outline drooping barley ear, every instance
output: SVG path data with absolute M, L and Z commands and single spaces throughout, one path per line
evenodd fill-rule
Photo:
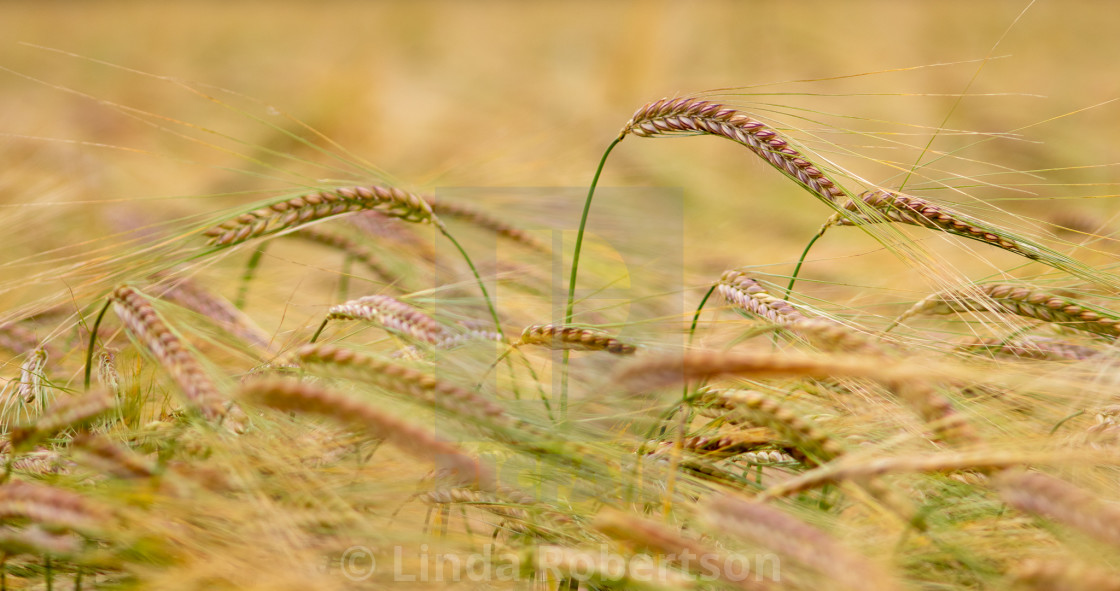
M 314 384 L 289 380 L 252 381 L 242 386 L 239 397 L 281 410 L 322 415 L 343 423 L 366 430 L 372 437 L 385 440 L 406 452 L 419 458 L 433 462 L 452 473 L 459 483 L 488 491 L 493 485 L 488 469 L 476 458 L 452 443 L 436 437 L 429 431 L 387 414 L 372 406 Z
M 36 443 L 69 428 L 78 428 L 111 409 L 115 406 L 115 399 L 109 392 L 99 389 L 82 394 L 59 399 L 44 412 L 34 423 L 15 426 L 11 431 L 9 439 L 15 450 L 27 449 Z
M 766 291 L 758 282 L 741 271 L 729 270 L 724 273 L 716 287 L 723 297 L 742 311 L 765 319 L 800 336 L 822 350 L 829 351 L 881 355 L 887 353 L 886 349 L 870 337 L 835 321 L 821 317 L 811 317 L 795 307 L 786 300 L 777 298 Z
M 396 188 L 377 186 L 363 187 L 359 186 L 325 190 L 285 200 L 235 217 L 205 231 L 210 244 L 217 246 L 230 246 L 261 236 L 272 234 L 303 225 L 310 222 L 359 211 L 374 210 L 388 216 L 412 222 L 424 222 L 442 225 L 433 216 L 432 210 L 425 200 L 419 196 Z
M 775 324 L 782 325 L 787 325 L 807 317 L 787 301 L 772 296 L 755 280 L 738 270 L 727 270 L 721 277 L 717 285 L 718 292 L 729 302 L 735 305 L 741 310 L 763 318 Z
M 181 306 L 206 317 L 248 343 L 267 351 L 273 349 L 269 335 L 265 332 L 240 310 L 227 300 L 207 290 L 195 282 L 185 277 L 170 278 L 163 274 L 156 274 L 156 278 L 167 282 L 167 284 L 153 286 L 152 291 L 153 295 Z
M 845 451 L 842 445 L 812 421 L 799 415 L 772 398 L 760 392 L 745 390 L 709 390 L 702 394 L 697 404 L 713 406 L 723 411 L 725 419 L 733 423 L 761 424 L 771 428 L 790 441 L 809 459 L 810 465 L 820 465 L 831 461 L 843 455 Z
M 21 517 L 48 528 L 73 531 L 85 535 L 96 535 L 99 530 L 103 529 L 111 514 L 77 493 L 45 485 L 31 484 L 21 481 L 11 481 L 0 486 L 0 518 Z
M 965 470 L 994 471 L 1033 464 L 1061 464 L 1070 462 L 1069 452 L 1033 452 L 970 451 L 889 457 L 867 460 L 846 459 L 813 469 L 766 490 L 760 495 L 760 499 L 778 498 L 832 483 L 878 477 L 888 474 L 905 473 L 932 473 Z M 1087 452 L 1080 452 L 1077 460 L 1089 463 L 1098 462 L 1104 465 L 1117 465 L 1120 461 L 1115 455 Z
M 716 547 L 694 539 L 684 537 L 675 529 L 663 523 L 611 510 L 603 510 L 595 518 L 591 526 L 612 538 L 652 551 L 657 555 L 673 561 L 677 565 L 709 577 L 715 575 L 741 589 L 756 591 L 778 588 L 769 584 L 774 582 L 774 572 L 768 582 L 760 572 L 747 576 L 740 576 L 747 557 L 727 554 Z
M 637 351 L 637 347 L 622 341 L 602 331 L 592 329 L 552 324 L 534 324 L 525 328 L 515 346 L 528 345 L 541 346 L 556 350 L 605 351 L 617 355 L 632 355 Z
M 289 358 L 301 366 L 324 365 L 330 376 L 354 379 L 407 395 L 424 404 L 439 408 L 461 417 L 470 417 L 485 423 L 511 427 L 520 426 L 520 422 L 506 413 L 502 407 L 482 396 L 427 372 L 379 359 L 370 355 L 325 344 L 301 346 Z
M 991 244 L 1008 251 L 1033 259 L 1038 256 L 1033 245 L 1023 245 L 1014 237 L 1005 231 L 986 225 L 920 197 L 879 189 L 863 192 L 857 199 L 850 199 L 841 206 L 847 213 L 835 214 L 826 221 L 825 226 L 851 226 L 891 221 L 930 228 Z
M 1107 310 L 1096 308 L 1091 309 L 1085 305 L 1065 297 L 1028 286 L 1005 284 L 988 284 L 962 289 L 936 293 L 921 300 L 900 316 L 887 330 L 919 314 L 945 314 L 972 311 L 1004 313 L 1026 317 L 1096 334 L 1114 339 L 1120 335 L 1120 314 Z
M 382 282 L 389 285 L 399 285 L 401 277 L 384 266 L 370 249 L 340 233 L 328 230 L 318 226 L 304 227 L 289 235 L 291 237 L 305 240 L 333 248 L 345 254 L 366 267 Z
M 227 415 L 226 402 L 195 356 L 191 353 L 175 332 L 171 330 L 148 300 L 146 296 L 136 289 L 128 286 L 123 286 L 116 289 L 111 299 L 115 312 L 128 329 L 151 353 L 170 375 L 191 405 L 195 407 L 208 419 L 214 420 Z
M 901 589 L 883 568 L 860 555 L 851 551 L 822 531 L 772 507 L 754 502 L 750 502 L 725 494 L 717 497 L 706 503 L 704 514 L 709 524 L 732 535 L 769 549 L 823 574 L 829 582 L 830 588 L 835 584 L 853 590 L 892 590 Z
M 842 188 L 772 128 L 725 105 L 688 97 L 674 99 L 662 99 L 641 107 L 622 130 L 620 136 L 633 135 L 641 137 L 653 137 L 677 134 L 705 134 L 723 137 L 745 146 L 768 163 L 824 201 L 831 203 L 846 194 Z
M 759 352 L 749 353 L 721 352 L 690 352 L 683 355 L 666 355 L 651 357 L 623 368 L 615 375 L 615 381 L 635 392 L 696 380 L 731 375 L 755 378 L 800 377 L 818 378 L 835 377 L 859 377 L 872 379 L 881 383 L 927 422 L 936 433 L 947 440 L 974 443 L 978 438 L 948 401 L 924 381 L 929 377 L 886 366 L 880 360 L 862 355 L 809 356 Z
M 429 198 L 429 203 L 434 213 L 442 219 L 449 219 L 460 220 L 490 232 L 543 254 L 551 254 L 551 248 L 531 234 L 512 225 L 466 204 L 449 202 L 441 199 L 435 199 Z
M 1062 361 L 1084 360 L 1098 357 L 1103 354 L 1102 350 L 1056 339 L 1029 335 L 1022 337 L 1009 339 L 970 337 L 960 342 L 956 348 L 967 352 L 1006 356 L 1023 359 Z
M 388 331 L 406 336 L 431 345 L 436 345 L 454 336 L 448 329 L 431 317 L 413 306 L 386 295 L 371 295 L 330 307 L 326 318 L 310 341 L 314 343 L 330 320 L 363 320 L 376 323 Z
M 1084 563 L 1067 560 L 1044 560 L 1030 559 L 1014 566 L 1010 572 L 1011 588 L 1017 590 L 1058 591 L 1073 590 L 1120 591 L 1120 577 L 1115 572 L 1088 565 Z
M 986 243 L 1099 284 L 1103 280 L 1100 273 L 1058 252 L 1006 230 L 970 217 L 919 197 L 881 189 L 876 189 L 861 194 L 859 198 L 848 200 L 842 207 L 846 212 L 833 215 L 825 224 L 823 229 L 833 225 L 852 226 L 889 221 L 928 228 Z
M 1107 502 L 1090 493 L 1067 482 L 1038 472 L 1022 472 L 1001 475 L 998 482 L 1002 497 L 1012 506 L 1022 511 L 1048 518 L 1078 530 L 1100 541 L 1120 547 L 1120 509 L 1113 503 Z
M 124 446 L 115 443 L 103 437 L 86 433 L 79 433 L 71 440 L 71 446 L 79 457 L 96 469 L 119 478 L 132 479 L 148 478 L 156 474 L 156 465 Z
M 675 447 L 679 445 L 681 449 L 712 458 L 726 458 L 751 452 L 764 445 L 772 445 L 777 443 L 778 438 L 771 430 L 764 428 L 754 428 L 740 431 L 728 432 L 707 436 L 690 436 L 676 441 L 654 440 L 644 445 L 648 448 L 652 448 L 648 455 L 663 455 L 673 452 Z

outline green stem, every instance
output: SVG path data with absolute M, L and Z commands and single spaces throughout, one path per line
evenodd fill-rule
M 594 193 L 607 159 L 613 148 L 626 136 L 618 136 L 608 147 L 604 153 L 592 180 L 584 206 L 573 252 L 573 257 L 564 320 L 565 325 L 570 324 L 573 316 L 575 291 L 577 283 L 578 271 L 582 243 Z
M 690 327 L 689 334 L 688 345 L 691 346 L 698 323 L 699 318 L 702 310 L 716 289 L 717 285 L 713 284 L 702 298 L 695 313 Z
M 584 205 L 573 251 L 573 257 L 565 311 L 564 326 L 571 324 L 574 308 L 575 293 L 577 285 L 578 269 L 584 234 L 594 193 L 608 157 L 612 150 L 624 139 L 625 135 L 620 135 L 610 144 L 602 156 L 589 188 L 588 194 Z M 563 354 L 562 365 L 560 405 L 561 422 L 567 419 L 567 395 L 569 355 L 569 351 L 565 350 Z
M 313 336 L 310 340 L 311 344 L 315 343 L 318 338 L 327 325 L 330 319 L 329 315 L 321 324 Z
M 246 268 L 242 277 L 242 282 L 235 300 L 235 307 L 239 309 L 244 309 L 250 284 L 260 263 L 266 248 L 267 242 L 261 242 L 253 253 L 247 264 Z
M 788 300 L 790 296 L 803 264 L 810 250 L 817 240 L 821 238 L 827 229 L 828 226 L 823 226 L 815 236 L 808 243 L 802 253 L 790 279 L 790 281 L 783 299 Z
M 705 294 L 698 306 L 691 323 L 689 331 L 688 346 L 691 347 L 694 337 L 700 315 L 704 307 L 715 291 L 718 284 L 713 284 Z M 686 382 L 682 388 L 682 406 L 690 406 L 689 384 Z M 691 408 L 683 408 L 682 424 L 686 426 L 691 417 Z M 683 432 L 684 426 L 681 427 Z
M 504 340 L 505 336 L 501 327 L 501 323 L 497 312 L 480 275 L 468 254 L 458 241 L 454 239 L 448 231 L 439 223 L 438 228 L 441 233 L 456 247 L 463 257 L 475 278 L 489 310 L 495 325 L 496 331 Z
M 105 304 L 99 313 L 93 325 L 90 330 L 90 338 L 87 351 L 84 381 L 84 390 L 88 391 L 90 387 L 92 364 L 93 350 L 96 343 L 97 333 L 100 324 L 112 301 L 111 296 Z

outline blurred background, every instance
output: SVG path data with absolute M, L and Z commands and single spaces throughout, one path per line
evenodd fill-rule
M 1041 233 L 1053 218 L 1099 220 L 1098 235 L 1114 216 L 1115 166 L 1120 157 L 1112 131 L 1120 127 L 1120 84 L 1115 63 L 1120 51 L 1120 9 L 1100 1 L 949 0 L 933 3 L 867 0 L 843 2 L 206 2 L 5 2 L 0 8 L 0 197 L 10 226 L 23 230 L 51 222 L 54 239 L 65 244 L 103 224 L 128 226 L 153 218 L 193 215 L 332 178 L 375 183 L 377 175 L 410 190 L 437 191 L 442 187 L 575 187 L 588 185 L 602 151 L 638 107 L 657 98 L 727 88 L 720 98 L 761 116 L 855 175 L 888 188 L 906 187 L 969 208 L 972 199 L 1009 211 L 1012 222 Z M 779 276 L 788 269 L 830 211 L 738 145 L 717 138 L 630 139 L 617 148 L 603 175 L 604 186 L 679 186 L 684 202 L 684 263 L 698 284 L 728 266 L 774 264 Z M 814 258 L 881 270 L 892 259 L 858 231 L 838 230 L 814 252 Z M 381 171 L 332 168 L 343 151 Z M 43 235 L 19 234 L 9 248 L 42 249 Z M 828 284 L 844 281 L 823 262 L 813 271 Z M 1103 247 L 1081 254 L 1094 263 L 1111 260 Z M 501 212 L 512 219 L 533 217 L 513 204 Z M 995 269 L 1015 259 L 985 250 Z M 312 138 L 325 152 L 297 143 L 288 133 Z M 581 202 L 570 206 L 571 220 L 550 220 L 575 226 Z M 908 179 L 907 168 L 921 159 L 923 165 Z

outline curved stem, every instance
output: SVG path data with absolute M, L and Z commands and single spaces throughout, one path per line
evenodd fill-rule
M 500 320 L 496 310 L 481 277 L 472 261 L 466 251 L 457 240 L 455 240 L 442 224 L 438 224 L 438 230 L 456 247 L 463 257 L 474 276 L 492 317 L 498 334 L 504 341 L 505 337 Z
M 572 266 L 569 281 L 567 298 L 565 308 L 564 325 L 571 324 L 573 314 L 579 263 L 583 239 L 591 205 L 596 187 L 608 157 L 612 150 L 624 139 L 625 135 L 619 135 L 608 147 L 602 156 L 592 180 L 584 205 L 573 251 Z M 560 406 L 561 420 L 567 420 L 567 408 L 569 351 L 565 350 L 562 357 Z
M 95 321 L 90 330 L 90 338 L 87 350 L 86 362 L 84 380 L 84 390 L 88 391 L 90 387 L 93 351 L 93 349 L 96 343 L 97 333 L 100 324 L 112 301 L 111 296 L 105 304 L 97 316 Z
M 314 344 L 320 335 L 327 325 L 330 319 L 328 315 L 321 324 L 310 340 L 310 344 Z
M 576 290 L 579 262 L 583 238 L 594 193 L 607 159 L 613 149 L 625 136 L 620 135 L 608 146 L 601 159 L 590 186 L 588 195 L 585 201 L 573 251 L 573 257 L 564 320 L 565 325 L 570 324 L 573 316 L 575 289 Z
M 267 242 L 260 242 L 257 248 L 253 253 L 247 264 L 246 268 L 242 277 L 242 282 L 234 303 L 235 307 L 239 309 L 244 309 L 249 287 L 262 258 L 267 244 Z
M 706 293 L 699 304 L 692 321 L 689 331 L 689 335 L 688 344 L 691 345 L 693 340 L 695 331 L 697 327 L 699 318 L 702 310 L 716 289 L 717 285 L 713 284 Z
M 817 240 L 821 238 L 829 226 L 825 224 L 805 247 L 793 272 L 788 285 L 783 299 L 788 300 L 803 264 L 810 250 Z

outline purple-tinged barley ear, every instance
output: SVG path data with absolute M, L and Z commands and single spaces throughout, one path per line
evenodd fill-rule
M 850 199 L 841 206 L 844 212 L 833 215 L 821 228 L 821 232 L 833 225 L 862 225 L 889 221 L 923 227 L 986 243 L 1096 283 L 1110 284 L 1107 278 L 1095 270 L 1070 258 L 1059 252 L 1003 229 L 964 215 L 922 198 L 891 191 L 876 189 L 861 194 L 858 199 Z
M 218 420 L 230 413 L 241 414 L 230 407 L 196 357 L 187 348 L 181 339 L 171 330 L 148 300 L 146 296 L 136 289 L 128 286 L 123 286 L 116 289 L 110 301 L 117 315 L 133 335 L 144 345 L 171 376 L 189 403 L 199 410 L 206 419 Z
M 1084 304 L 1050 292 L 1028 286 L 1009 284 L 988 284 L 932 294 L 917 303 L 895 320 L 892 327 L 914 316 L 921 314 L 944 314 L 974 311 L 1010 314 L 1030 318 L 1096 334 L 1112 339 L 1120 337 L 1120 314 L 1099 308 L 1091 309 Z
M 660 100 L 640 108 L 621 130 L 619 139 L 629 135 L 644 137 L 698 133 L 719 136 L 743 145 L 784 174 L 799 183 L 819 198 L 830 204 L 847 194 L 835 181 L 830 178 L 804 154 L 795 149 L 776 130 L 729 107 L 702 101 L 696 98 L 683 97 L 670 101 Z
M 449 330 L 429 315 L 406 303 L 386 295 L 372 295 L 345 302 L 331 307 L 323 324 L 313 337 L 311 343 L 315 341 L 329 320 L 363 320 L 373 322 L 391 332 L 401 334 L 431 345 L 437 345 L 454 335 Z
M 1047 361 L 1078 361 L 1096 358 L 1104 354 L 1104 350 L 1051 338 L 1028 335 L 1023 337 L 1006 339 L 998 338 L 968 337 L 957 344 L 956 348 L 973 354 L 994 355 L 1019 359 L 1027 359 Z
M 724 273 L 717 284 L 717 290 L 728 301 L 743 311 L 763 318 L 775 324 L 786 325 L 807 318 L 803 314 L 787 301 L 775 297 L 768 293 L 760 284 L 745 273 L 737 270 L 729 270 Z

